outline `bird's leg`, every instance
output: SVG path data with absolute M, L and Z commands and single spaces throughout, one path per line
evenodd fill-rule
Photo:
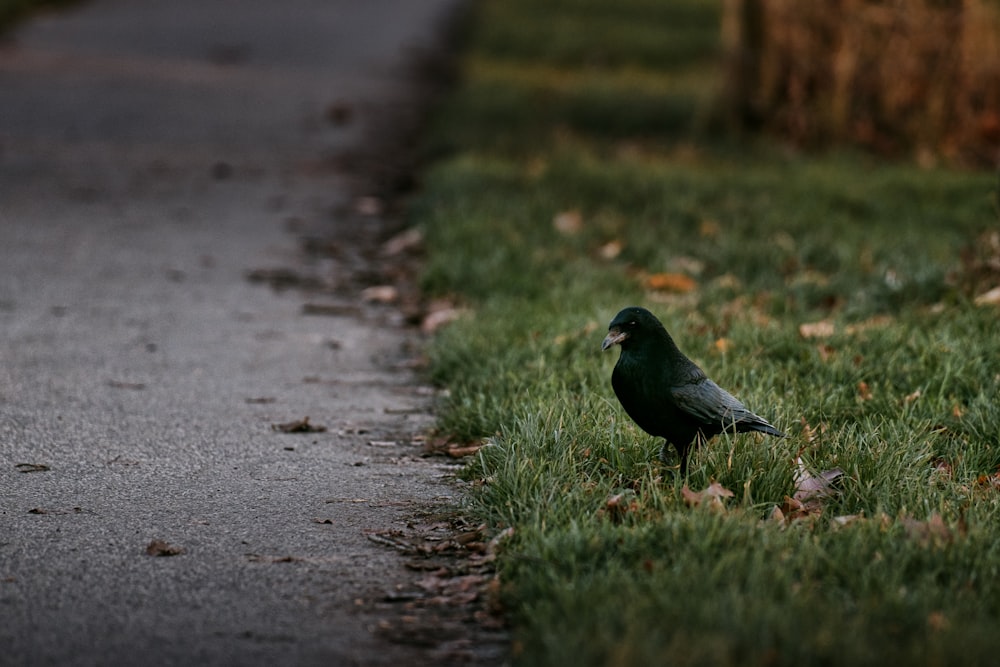
M 658 457 L 664 464 L 668 465 L 670 464 L 668 450 L 671 444 L 665 439 L 659 451 Z
M 687 468 L 687 448 L 683 448 L 675 446 L 679 456 L 680 461 L 679 468 L 679 473 L 682 478 L 686 476 Z M 670 442 L 665 440 L 659 451 L 659 459 L 667 466 L 671 467 L 669 459 L 669 452 Z

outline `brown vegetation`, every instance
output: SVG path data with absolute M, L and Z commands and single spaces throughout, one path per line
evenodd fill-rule
M 942 159 L 958 165 L 995 167 L 1000 159 L 1000 3 L 995 0 L 835 0 L 805 3 L 795 0 L 726 0 L 724 35 L 729 55 L 729 100 L 738 124 L 772 131 L 799 146 L 823 146 L 839 141 L 859 145 L 885 155 L 912 155 L 924 165 Z

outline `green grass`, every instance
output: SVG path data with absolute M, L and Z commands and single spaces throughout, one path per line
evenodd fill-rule
M 413 212 L 430 248 L 423 280 L 427 293 L 459 299 L 473 314 L 439 331 L 430 348 L 432 380 L 448 390 L 439 407 L 439 430 L 458 441 L 487 441 L 468 466 L 469 510 L 498 530 L 513 527 L 497 561 L 504 601 L 513 629 L 516 663 L 522 665 L 723 665 L 992 664 L 1000 647 L 1000 491 L 988 482 L 1000 465 L 1000 357 L 997 309 L 975 306 L 952 278 L 964 270 L 960 255 L 984 229 L 997 226 L 993 175 L 887 165 L 858 154 L 794 155 L 762 142 L 738 143 L 719 133 L 709 113 L 717 87 L 718 6 L 704 1 L 598 3 L 588 0 L 481 2 L 465 48 L 463 82 L 439 114 L 428 149 L 438 153 Z M 634 427 L 614 398 L 609 379 L 617 354 L 598 351 L 607 323 L 621 306 L 645 305 L 661 317 L 682 348 L 721 384 L 791 435 L 782 441 L 754 435 L 719 436 L 693 455 L 688 485 L 698 491 L 715 480 L 735 493 L 722 509 L 686 506 L 675 472 L 655 459 L 659 442 Z M 844 469 L 840 492 L 809 518 L 781 526 L 769 517 L 795 490 L 795 457 L 799 452 L 810 470 Z M 644 276 L 663 272 L 688 274 L 697 286 L 685 295 L 648 291 Z M 834 335 L 816 340 L 799 335 L 801 323 L 833 321 Z M 560 233 L 552 219 L 564 211 L 578 211 L 583 224 L 576 233 Z M 845 526 L 833 519 L 859 516 Z

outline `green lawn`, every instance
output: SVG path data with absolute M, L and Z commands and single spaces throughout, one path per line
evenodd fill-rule
M 967 256 L 990 252 L 981 234 L 998 226 L 995 175 L 890 165 L 858 154 L 800 155 L 766 142 L 728 139 L 717 117 L 719 3 L 703 1 L 483 0 L 466 34 L 461 84 L 437 115 L 428 150 L 438 156 L 412 213 L 429 246 L 423 287 L 467 306 L 472 314 L 440 331 L 430 347 L 432 379 L 448 391 L 439 408 L 439 430 L 456 441 L 487 441 L 468 466 L 469 511 L 499 531 L 512 526 L 497 561 L 503 600 L 514 630 L 516 663 L 523 665 L 723 665 L 994 664 L 1000 645 L 1000 309 L 971 299 L 989 287 Z M 791 437 L 719 436 L 693 455 L 688 486 L 698 492 L 715 480 L 734 494 L 720 504 L 687 505 L 675 470 L 655 460 L 659 443 L 635 427 L 616 402 L 609 380 L 618 352 L 600 353 L 600 344 L 612 315 L 626 305 L 645 305 L 662 319 L 680 346 L 718 382 Z M 802 516 L 792 505 L 798 454 L 812 473 L 836 467 L 845 472 L 836 495 Z

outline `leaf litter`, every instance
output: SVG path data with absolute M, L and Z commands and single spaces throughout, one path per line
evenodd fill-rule
M 367 539 L 410 556 L 405 565 L 407 569 L 426 573 L 420 579 L 384 588 L 370 600 L 359 599 L 354 602 L 359 606 L 372 606 L 384 616 L 376 625 L 376 633 L 393 642 L 429 644 L 444 647 L 450 658 L 470 655 L 491 644 L 506 645 L 505 625 L 499 596 L 501 583 L 494 565 L 496 553 L 515 532 L 509 527 L 492 536 L 488 535 L 486 524 L 474 525 L 458 515 L 429 515 L 423 520 L 411 521 L 405 529 L 367 533 Z
M 272 430 L 283 433 L 316 433 L 328 431 L 325 425 L 311 424 L 307 415 L 303 419 L 290 421 L 291 422 L 272 424 L 271 426 Z

